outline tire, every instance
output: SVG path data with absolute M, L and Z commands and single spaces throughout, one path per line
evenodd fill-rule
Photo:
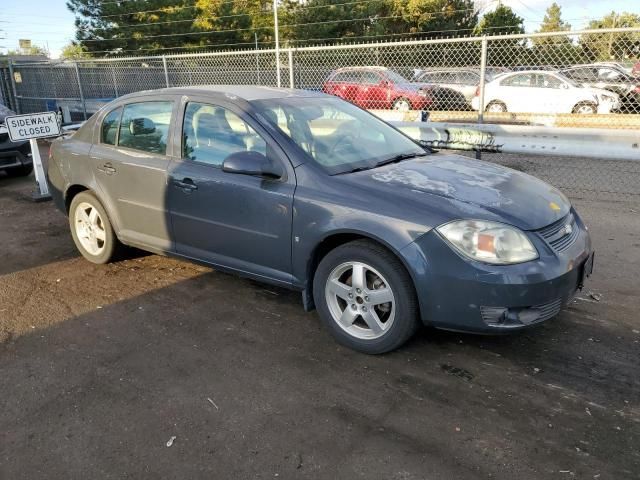
M 580 102 L 573 108 L 572 113 L 577 114 L 597 114 L 597 107 L 595 103 L 591 102 Z
M 7 175 L 14 177 L 22 177 L 27 176 L 31 174 L 33 170 L 33 166 L 31 163 L 27 165 L 22 165 L 17 167 L 13 167 L 6 169 Z
M 393 101 L 392 108 L 394 110 L 405 111 L 409 111 L 412 107 L 411 103 L 408 99 L 404 97 L 400 97 Z
M 114 257 L 120 245 L 113 229 L 106 211 L 98 199 L 91 192 L 85 191 L 74 196 L 69 209 L 69 223 L 71 232 L 75 245 L 82 255 L 89 261 L 96 264 L 104 264 L 110 262 Z
M 491 101 L 485 108 L 485 112 L 501 113 L 506 112 L 507 112 L 507 108 L 505 104 L 503 102 L 499 101 Z
M 357 240 L 338 247 L 328 253 L 319 264 L 314 276 L 313 292 L 315 305 L 325 326 L 339 343 L 357 351 L 369 354 L 379 354 L 391 351 L 401 346 L 414 334 L 419 326 L 418 304 L 412 280 L 407 271 L 397 257 L 380 245 L 367 240 Z M 364 272 L 364 282 L 360 282 L 354 278 L 360 272 Z M 384 303 L 375 303 L 387 299 L 391 301 Z M 365 287 L 358 289 L 358 285 Z

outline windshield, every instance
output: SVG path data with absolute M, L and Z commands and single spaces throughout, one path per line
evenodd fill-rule
M 402 76 L 396 72 L 392 70 L 387 70 L 383 73 L 388 79 L 394 83 L 411 83 L 406 79 Z
M 573 87 L 580 88 L 580 85 L 577 83 L 572 79 L 562 73 L 558 72 L 556 74 L 558 78 L 567 83 Z
M 426 151 L 411 140 L 371 114 L 347 102 L 337 98 L 317 97 L 319 98 L 284 98 L 256 101 L 252 102 L 263 121 L 273 124 L 287 136 L 312 160 L 321 166 L 330 175 L 375 167 L 379 164 L 399 157 L 425 155 Z

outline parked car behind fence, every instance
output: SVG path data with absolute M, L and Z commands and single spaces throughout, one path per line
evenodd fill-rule
M 485 88 L 485 110 L 491 112 L 547 113 L 551 114 L 570 113 L 585 114 L 608 113 L 619 108 L 620 104 L 619 96 L 609 91 L 595 88 L 582 87 L 570 79 L 556 72 L 536 71 L 516 72 L 500 76 L 495 80 L 487 84 Z M 473 108 L 478 111 L 480 100 L 478 91 L 472 102 Z

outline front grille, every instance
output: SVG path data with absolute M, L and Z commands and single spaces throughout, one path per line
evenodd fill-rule
M 538 311 L 538 316 L 535 321 L 536 322 L 547 320 L 557 315 L 560 311 L 562 307 L 564 299 L 560 298 L 556 300 L 545 304 L 532 307 L 530 309 Z
M 579 233 L 579 229 L 574 217 L 573 213 L 570 213 L 562 219 L 552 224 L 537 231 L 545 240 L 553 250 L 560 253 L 566 250 L 574 243 L 577 238 Z M 567 227 L 570 227 L 570 232 L 566 232 Z
M 7 141 L 8 139 L 8 133 L 0 133 L 0 143 L 3 143 Z

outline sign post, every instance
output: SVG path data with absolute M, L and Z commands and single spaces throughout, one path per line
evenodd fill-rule
M 54 137 L 60 135 L 60 124 L 58 116 L 56 112 L 43 112 L 23 115 L 7 116 L 5 119 L 5 124 L 7 128 L 10 140 L 13 142 L 29 140 L 31 148 L 34 171 L 36 180 L 37 188 L 33 195 L 34 201 L 40 201 L 47 200 L 51 198 L 37 142 L 37 139 L 42 138 Z

